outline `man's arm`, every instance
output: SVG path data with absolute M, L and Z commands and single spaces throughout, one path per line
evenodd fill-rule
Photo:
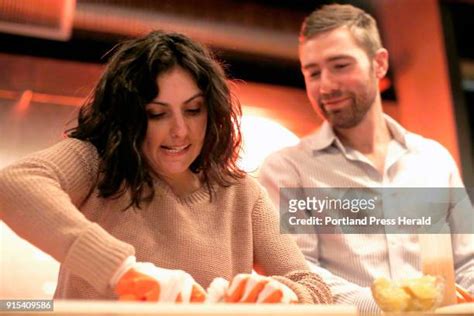
M 380 311 L 372 297 L 370 288 L 357 285 L 335 275 L 320 265 L 319 261 L 318 238 L 318 234 L 294 234 L 293 236 L 296 240 L 306 259 L 312 271 L 320 275 L 329 286 L 333 295 L 335 303 L 356 305 L 361 312 L 370 312 L 375 313 Z M 280 197 L 280 188 L 297 188 L 302 186 L 297 166 L 280 153 L 276 153 L 267 158 L 260 169 L 259 180 L 263 186 L 267 189 L 269 195 L 276 208 L 279 209 L 280 199 L 286 197 Z
M 369 287 L 363 287 L 348 281 L 341 277 L 335 275 L 325 268 L 321 267 L 319 260 L 318 243 L 318 239 L 317 234 L 299 234 L 294 236 L 302 251 L 312 272 L 318 273 L 330 287 L 335 303 L 340 304 L 345 304 L 356 305 L 360 312 L 369 313 L 376 313 L 380 311 L 373 298 Z
M 456 283 L 463 287 L 474 296 L 474 234 L 473 229 L 474 209 L 465 188 L 456 165 L 450 154 L 446 152 L 447 153 L 451 169 L 450 178 L 450 187 L 454 189 L 456 200 L 450 212 L 450 225 L 453 232 L 452 237 L 453 256 L 456 279 Z

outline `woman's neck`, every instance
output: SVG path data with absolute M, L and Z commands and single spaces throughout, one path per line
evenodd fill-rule
M 198 190 L 202 185 L 202 181 L 200 175 L 194 173 L 189 170 L 189 171 L 182 173 L 184 174 L 169 176 L 160 176 L 169 186 L 176 196 L 183 197 L 188 195 Z

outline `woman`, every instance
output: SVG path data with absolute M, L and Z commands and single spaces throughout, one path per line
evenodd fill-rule
M 223 70 L 206 49 L 183 35 L 155 31 L 144 37 L 127 41 L 119 47 L 87 102 L 80 110 L 77 127 L 69 131 L 68 138 L 50 148 L 27 157 L 0 172 L 0 212 L 2 219 L 21 236 L 59 261 L 61 266 L 55 297 L 73 299 L 120 299 L 183 302 L 204 300 L 207 294 L 201 286 L 207 287 L 215 277 L 221 277 L 232 282 L 221 289 L 221 300 L 228 302 L 274 302 L 329 303 L 331 298 L 328 288 L 319 277 L 307 271 L 303 256 L 289 236 L 279 234 L 278 220 L 266 194 L 255 180 L 245 175 L 236 165 L 240 141 L 238 122 L 241 106 L 231 97 Z M 261 275 L 249 275 L 254 267 Z M 219 291 L 211 287 L 213 294 Z

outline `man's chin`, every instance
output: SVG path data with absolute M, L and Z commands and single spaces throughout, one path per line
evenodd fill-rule
M 360 123 L 360 120 L 358 120 L 354 117 L 350 117 L 341 113 L 335 113 L 328 115 L 326 118 L 332 127 L 338 129 L 347 129 L 355 127 Z

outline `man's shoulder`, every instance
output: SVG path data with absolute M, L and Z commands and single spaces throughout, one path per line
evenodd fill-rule
M 315 133 L 314 133 L 302 138 L 298 144 L 281 149 L 267 156 L 260 167 L 259 178 L 262 183 L 265 182 L 264 178 L 273 178 L 277 175 L 281 176 L 284 175 L 292 177 L 300 173 L 302 169 L 305 169 L 309 163 L 313 164 L 314 158 L 314 147 Z
M 407 144 L 410 150 L 419 154 L 426 155 L 435 155 L 436 158 L 441 156 L 446 157 L 451 157 L 449 151 L 439 142 L 433 139 L 427 138 L 421 135 L 412 132 L 408 132 L 406 136 Z
M 411 153 L 418 155 L 431 155 L 447 157 L 451 157 L 448 150 L 440 143 L 433 139 L 427 138 L 421 135 L 408 130 L 402 126 L 397 121 L 386 114 L 384 114 L 385 119 L 392 133 L 395 133 L 395 137 L 398 141 L 403 142 Z
M 453 157 L 446 147 L 436 140 L 424 137 L 414 133 L 408 132 L 406 136 L 409 153 L 418 161 L 423 163 L 424 168 L 427 168 L 437 173 L 458 173 L 458 167 Z
M 295 145 L 283 148 L 279 150 L 274 152 L 268 156 L 267 160 L 292 160 L 307 156 L 307 155 L 311 155 L 313 151 L 312 146 L 314 140 L 315 134 L 311 134 L 304 137 Z

